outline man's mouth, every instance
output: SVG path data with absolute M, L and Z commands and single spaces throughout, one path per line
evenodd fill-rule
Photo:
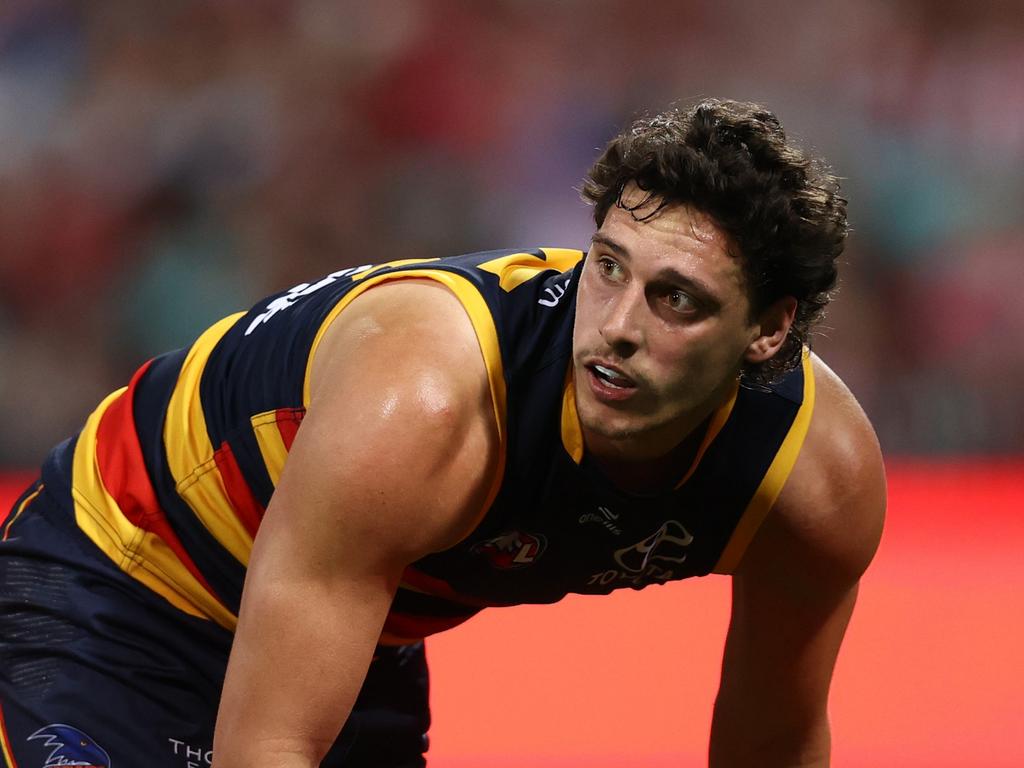
M 622 390 L 635 388 L 636 384 L 630 379 L 617 370 L 598 364 L 590 364 L 589 368 L 596 378 L 609 387 Z

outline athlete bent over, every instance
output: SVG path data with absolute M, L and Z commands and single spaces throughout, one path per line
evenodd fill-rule
M 568 593 L 602 593 L 711 573 L 731 574 L 734 600 L 709 748 L 711 766 L 825 766 L 829 758 L 827 690 L 861 577 L 877 546 L 886 498 L 881 458 L 870 424 L 843 383 L 807 347 L 809 331 L 829 299 L 846 234 L 845 203 L 830 172 L 789 143 L 773 114 L 756 105 L 712 100 L 640 121 L 614 140 L 589 172 L 583 193 L 594 204 L 597 229 L 587 253 L 560 249 L 491 252 L 350 268 L 293 288 L 213 326 L 190 347 L 152 360 L 94 411 L 79 434 L 53 451 L 37 481 L 0 524 L 0 748 L 8 768 L 42 765 L 389 766 L 423 765 L 429 719 L 422 638 L 465 621 L 484 607 L 556 601 Z

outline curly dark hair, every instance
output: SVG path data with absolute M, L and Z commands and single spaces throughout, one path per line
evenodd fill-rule
M 837 281 L 836 259 L 842 254 L 848 230 L 845 199 L 839 195 L 838 181 L 821 159 L 812 157 L 790 142 L 774 113 L 754 103 L 707 99 L 686 110 L 676 109 L 641 119 L 611 141 L 586 176 L 581 193 L 594 207 L 594 218 L 599 228 L 613 203 L 642 221 L 652 217 L 667 204 L 689 204 L 711 218 L 729 237 L 741 257 L 754 316 L 780 298 L 792 295 L 797 301 L 795 319 L 781 350 L 765 363 L 747 365 L 742 376 L 747 384 L 767 385 L 798 364 L 813 325 L 821 318 Z M 634 206 L 623 203 L 623 191 L 631 181 L 647 194 Z M 636 212 L 654 201 L 658 205 L 642 217 Z

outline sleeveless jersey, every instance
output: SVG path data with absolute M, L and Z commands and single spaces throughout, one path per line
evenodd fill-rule
M 730 399 L 709 420 L 692 466 L 681 467 L 675 488 L 655 496 L 637 496 L 620 491 L 587 461 L 576 413 L 571 368 L 571 342 L 582 251 L 542 249 L 527 252 L 491 251 L 444 259 L 412 260 L 342 270 L 273 296 L 212 326 L 189 347 L 151 360 L 92 413 L 78 436 L 55 448 L 43 469 L 44 484 L 69 490 L 77 526 L 125 573 L 184 611 L 233 630 L 252 543 L 309 402 L 309 375 L 312 358 L 327 327 L 361 292 L 386 282 L 412 278 L 437 280 L 456 294 L 472 321 L 486 366 L 500 441 L 502 468 L 479 523 L 458 545 L 415 562 L 405 570 L 380 641 L 401 644 L 456 625 L 487 606 L 555 602 L 568 593 L 604 593 L 732 569 L 786 481 L 805 435 L 813 406 L 813 378 L 809 359 L 770 388 L 736 387 Z

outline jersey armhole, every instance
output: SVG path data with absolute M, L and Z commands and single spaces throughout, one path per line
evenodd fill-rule
M 324 335 L 332 323 L 353 300 L 371 288 L 387 282 L 411 279 L 429 279 L 441 283 L 456 296 L 471 321 L 485 365 L 499 445 L 498 465 L 495 470 L 484 503 L 460 538 L 464 539 L 479 525 L 496 498 L 501 486 L 505 469 L 507 450 L 507 397 L 503 366 L 497 331 L 492 313 L 483 296 L 470 280 L 456 273 L 428 268 L 375 275 L 369 273 L 352 287 L 330 311 L 316 332 L 308 354 L 303 383 L 303 407 L 308 408 L 310 401 L 310 384 L 313 360 Z
M 806 436 L 814 408 L 815 396 L 815 384 L 812 358 L 809 350 L 804 348 L 802 360 L 804 387 L 803 399 L 791 426 L 752 499 L 748 504 L 712 572 L 720 574 L 730 574 L 734 572 L 751 541 L 778 497 L 794 466 Z

